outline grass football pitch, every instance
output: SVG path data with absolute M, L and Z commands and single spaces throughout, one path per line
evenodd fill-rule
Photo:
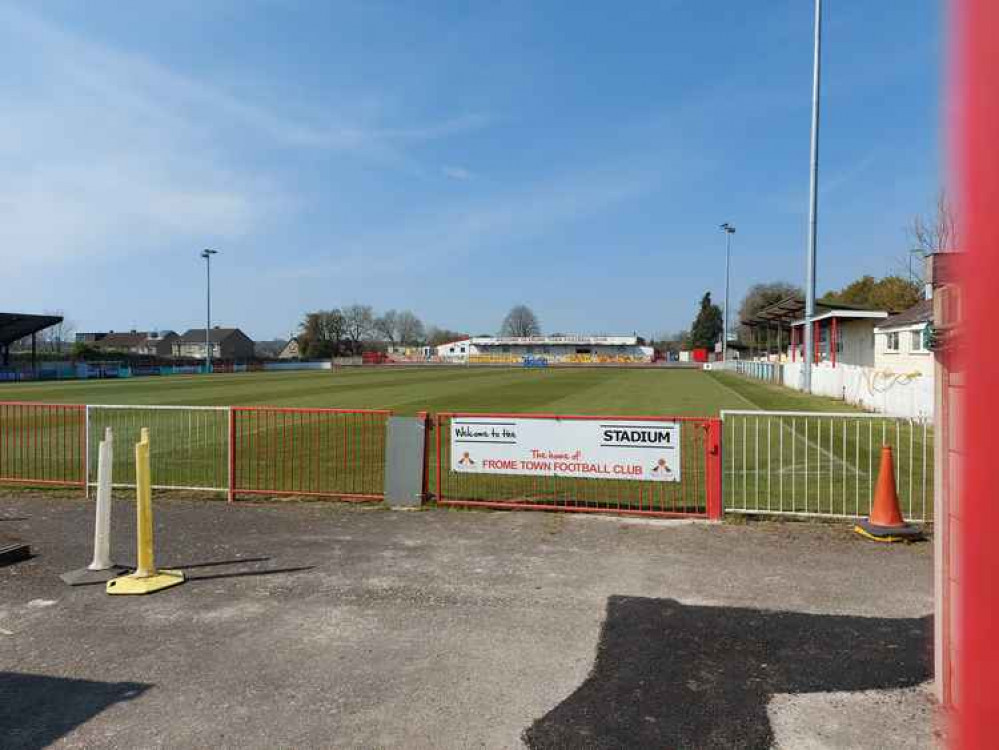
M 131 378 L 117 380 L 44 382 L 0 385 L 0 401 L 29 401 L 50 403 L 201 406 L 253 405 L 363 409 L 386 409 L 405 415 L 423 411 L 470 411 L 589 414 L 717 416 L 721 409 L 776 409 L 826 411 L 852 411 L 840 401 L 811 396 L 727 374 L 688 369 L 547 369 L 423 368 L 399 369 L 371 367 L 312 372 L 256 373 Z

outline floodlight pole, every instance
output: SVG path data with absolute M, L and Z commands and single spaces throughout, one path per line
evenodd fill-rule
M 722 346 L 722 362 L 727 361 L 727 344 L 729 324 L 729 311 L 730 297 L 729 293 L 730 285 L 730 259 L 731 237 L 736 231 L 735 227 L 726 222 L 720 225 L 720 229 L 725 232 L 726 238 L 725 292 L 723 323 Z
M 807 260 L 806 303 L 804 326 L 804 335 L 805 353 L 802 371 L 802 386 L 804 391 L 811 392 L 812 377 L 812 367 L 815 350 L 812 322 L 815 314 L 815 300 L 816 282 L 815 277 L 817 226 L 817 193 L 819 142 L 821 31 L 821 0 L 815 0 L 814 41 L 812 113 L 811 134 L 811 150 L 808 247 Z
M 206 374 L 211 373 L 212 357 L 210 337 L 211 323 L 211 285 L 210 266 L 211 256 L 218 253 L 218 250 L 208 249 L 204 249 L 201 253 L 201 257 L 205 259 L 206 263 L 206 328 L 205 333 L 206 355 Z

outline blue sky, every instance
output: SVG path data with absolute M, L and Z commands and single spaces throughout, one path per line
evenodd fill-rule
M 429 323 L 475 333 L 495 332 L 511 304 L 531 304 L 547 332 L 649 334 L 688 326 L 702 292 L 723 293 L 723 221 L 734 222 L 733 305 L 752 282 L 803 279 L 807 208 L 812 16 L 807 0 L 661 0 L 657 2 L 297 2 L 293 0 L 179 0 L 155 3 L 49 1 L 0 5 L 0 309 L 63 310 L 79 330 L 194 327 L 204 319 L 202 247 L 216 247 L 213 320 L 264 339 L 288 334 L 306 310 L 355 303 L 412 309 Z M 914 214 L 929 210 L 943 177 L 940 100 L 944 29 L 941 8 L 932 0 L 826 0 L 818 282 L 820 292 L 864 274 L 892 273 L 909 245 L 904 228 Z

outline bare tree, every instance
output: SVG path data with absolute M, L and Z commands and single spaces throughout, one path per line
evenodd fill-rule
M 923 279 L 923 269 L 921 263 L 917 270 L 912 267 L 912 255 L 919 251 L 924 256 L 931 254 L 956 251 L 958 247 L 958 223 L 955 209 L 945 190 L 941 190 L 938 194 L 936 202 L 931 216 L 927 217 L 916 215 L 907 229 L 907 234 L 912 246 L 909 254 L 903 258 L 896 259 L 896 264 L 902 267 L 911 280 L 921 283 Z
M 352 344 L 353 354 L 359 354 L 362 349 L 361 343 L 374 331 L 374 316 L 372 307 L 368 305 L 353 304 L 345 307 L 343 312 L 346 334 Z
M 513 307 L 506 316 L 502 324 L 500 335 L 520 337 L 537 336 L 541 334 L 540 324 L 534 312 L 527 305 L 521 304 Z
M 957 226 L 957 217 L 953 206 L 945 191 L 941 190 L 938 195 L 933 214 L 930 218 L 916 216 L 913 220 L 908 232 L 915 248 L 922 250 L 927 254 L 941 252 L 950 252 L 956 250 L 958 237 Z
M 65 318 L 63 310 L 56 311 L 45 311 L 46 315 L 58 316 L 63 317 L 62 321 L 39 332 L 36 336 L 36 341 L 41 351 L 60 352 L 71 348 L 75 331 L 75 324 L 70 319 Z M 27 340 L 30 347 L 30 336 Z
M 407 309 L 398 313 L 396 320 L 396 332 L 398 343 L 411 346 L 421 344 L 425 339 L 425 331 L 423 322 L 412 312 Z
M 392 345 L 398 343 L 398 319 L 399 315 L 396 310 L 392 309 L 387 311 L 373 320 L 373 330 L 387 342 Z

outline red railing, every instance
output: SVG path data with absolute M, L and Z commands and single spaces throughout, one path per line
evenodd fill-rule
M 27 485 L 86 486 L 86 407 L 82 405 L 47 404 L 26 402 L 0 402 L 0 483 Z
M 336 497 L 349 500 L 381 500 L 384 493 L 385 444 L 386 426 L 390 411 L 259 407 L 231 407 L 229 430 L 229 500 L 241 494 L 315 496 Z
M 428 453 L 428 476 L 432 473 L 437 503 L 446 506 L 455 506 L 607 513 L 663 517 L 682 517 L 699 516 L 717 520 L 722 517 L 721 494 L 721 425 L 719 419 L 669 416 L 599 416 L 511 413 L 439 413 L 434 416 L 435 450 L 431 458 Z M 661 482 L 546 476 L 467 473 L 451 471 L 450 421 L 456 417 L 579 420 L 671 421 L 681 423 L 681 482 Z

